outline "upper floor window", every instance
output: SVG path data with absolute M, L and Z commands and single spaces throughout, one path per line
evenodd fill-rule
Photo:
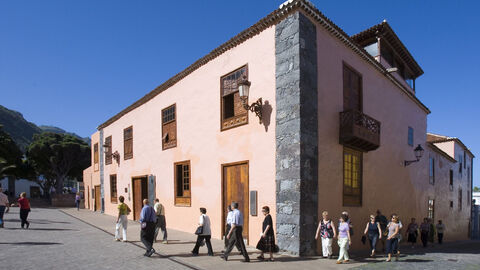
M 117 203 L 117 176 L 115 175 L 110 175 L 110 192 L 111 202 L 113 203 Z
M 99 144 L 97 143 L 95 143 L 93 147 L 93 153 L 94 169 L 95 171 L 99 170 L 99 164 L 98 166 L 99 160 Z
M 459 172 L 461 178 L 462 176 L 463 160 L 463 157 L 460 153 L 458 156 L 459 166 Z
M 179 162 L 174 164 L 175 170 L 175 205 L 180 206 L 191 206 L 191 178 L 190 161 L 185 161 L 183 162 Z
M 105 140 L 105 164 L 107 165 L 112 164 L 112 136 L 107 136 Z
M 453 191 L 453 170 L 450 169 L 449 172 L 449 186 L 451 191 Z
M 362 153 L 348 148 L 344 148 L 344 160 L 343 195 L 343 206 L 361 206 L 362 204 Z
M 462 193 L 462 189 L 460 188 L 458 192 L 458 206 L 459 204 L 458 208 L 460 212 L 462 209 L 462 198 L 463 200 L 462 195 L 463 195 Z
M 231 128 L 243 125 L 248 123 L 248 112 L 243 106 L 238 90 L 238 82 L 242 80 L 245 76 L 248 80 L 248 70 L 247 66 L 244 66 L 222 77 L 221 78 L 221 131 Z
M 124 129 L 124 160 L 130 159 L 133 158 L 133 127 L 131 126 L 129 127 Z
M 429 157 L 429 183 L 433 185 L 435 182 L 435 159 L 433 157 Z
M 177 143 L 177 139 L 176 110 L 176 105 L 174 104 L 162 110 L 162 149 L 165 150 L 171 148 L 176 147 Z
M 412 127 L 408 127 L 408 144 L 409 146 L 413 146 L 414 144 L 414 131 Z
M 428 202 L 428 210 L 427 217 L 433 220 L 434 220 L 434 216 L 435 212 L 434 214 L 435 200 L 433 199 L 429 199 Z
M 361 75 L 350 67 L 344 64 L 343 67 L 343 93 L 344 111 L 349 110 L 362 111 L 362 79 Z

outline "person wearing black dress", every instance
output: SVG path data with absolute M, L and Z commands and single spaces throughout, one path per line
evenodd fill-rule
M 274 261 L 273 257 L 273 253 L 275 249 L 275 240 L 273 227 L 273 223 L 271 215 L 269 213 L 270 210 L 268 206 L 264 206 L 262 209 L 262 213 L 266 216 L 263 222 L 262 231 L 262 239 L 259 241 L 264 241 L 264 244 L 262 249 L 261 250 L 261 255 L 257 257 L 260 260 L 264 260 L 264 253 L 266 252 L 270 253 L 270 261 Z

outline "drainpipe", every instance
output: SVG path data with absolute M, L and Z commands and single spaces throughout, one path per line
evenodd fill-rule
M 99 132 L 100 132 L 99 145 L 99 150 L 100 154 L 99 158 L 100 162 L 99 166 L 100 168 L 100 180 L 101 200 L 101 213 L 104 213 L 105 209 L 104 190 L 104 149 L 103 144 L 104 146 L 104 141 L 103 136 L 104 138 L 103 129 L 100 129 Z

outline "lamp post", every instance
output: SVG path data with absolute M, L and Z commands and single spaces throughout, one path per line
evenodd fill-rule
M 245 109 L 255 113 L 256 115 L 259 119 L 259 123 L 262 124 L 262 107 L 263 105 L 262 98 L 260 98 L 255 102 L 250 105 L 248 105 L 248 99 L 251 82 L 247 80 L 245 76 L 244 76 L 242 82 L 241 80 L 238 84 L 238 88 L 240 99 L 242 100 L 243 106 Z
M 424 150 L 419 143 L 418 146 L 414 149 L 414 153 L 416 158 L 416 160 L 412 160 L 408 161 L 406 160 L 404 161 L 404 165 L 405 167 L 413 163 L 418 162 L 423 155 L 424 151 Z

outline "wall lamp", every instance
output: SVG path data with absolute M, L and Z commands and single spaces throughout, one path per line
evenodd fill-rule
M 255 113 L 256 115 L 259 119 L 259 123 L 262 124 L 262 107 L 263 105 L 262 98 L 260 98 L 255 102 L 250 105 L 248 105 L 248 99 L 251 82 L 247 80 L 245 76 L 244 76 L 242 82 L 241 80 L 238 84 L 238 88 L 241 101 L 242 99 L 243 106 L 245 109 Z
M 120 155 L 118 151 L 114 151 L 116 152 L 110 154 L 111 156 L 117 163 L 118 165 L 120 162 Z M 109 145 L 106 144 L 102 146 L 105 148 L 105 155 L 109 155 L 108 152 L 111 152 L 111 145 Z
M 412 160 L 408 161 L 406 160 L 404 161 L 404 165 L 405 167 L 413 163 L 418 162 L 423 155 L 424 151 L 424 150 L 419 143 L 418 146 L 414 149 L 414 153 L 415 153 L 416 160 Z

